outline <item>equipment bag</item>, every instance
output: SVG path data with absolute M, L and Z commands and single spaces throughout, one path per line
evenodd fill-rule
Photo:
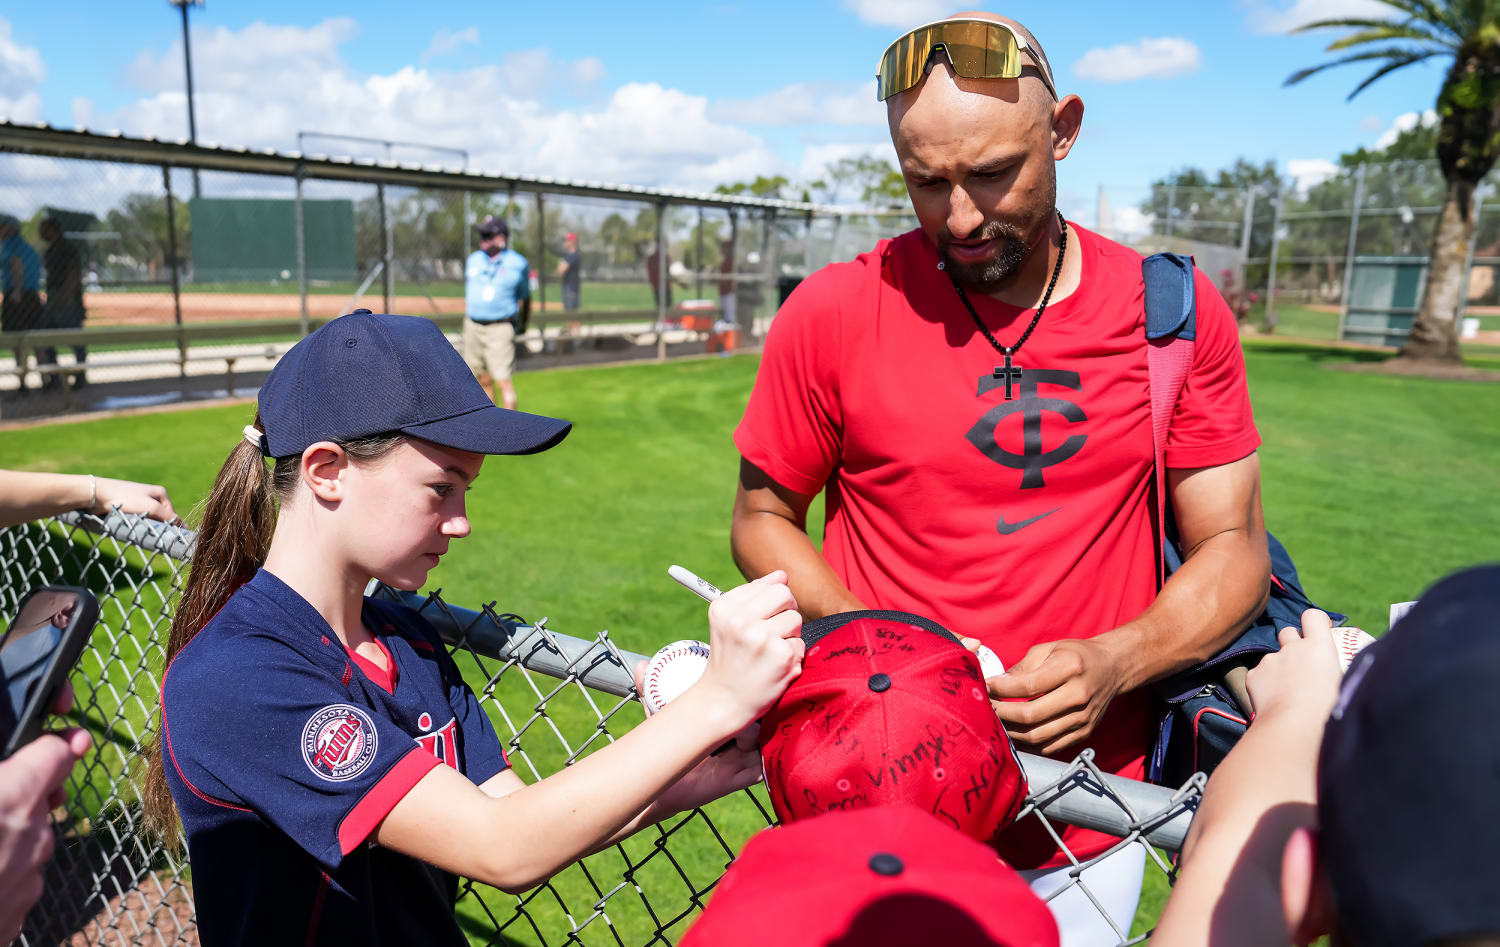
M 1270 595 L 1265 608 L 1227 648 L 1205 662 L 1156 683 L 1153 688 L 1163 707 L 1147 775 L 1151 781 L 1170 786 L 1181 785 L 1197 771 L 1211 773 L 1247 729 L 1250 717 L 1245 675 L 1265 654 L 1279 649 L 1278 630 L 1287 626 L 1300 627 L 1302 612 L 1315 606 L 1302 589 L 1295 566 L 1283 545 L 1267 532 L 1271 564 Z M 1193 260 L 1187 256 L 1160 252 L 1143 260 L 1148 367 L 1155 467 L 1155 498 L 1158 533 L 1162 540 L 1157 572 L 1159 585 L 1183 563 L 1166 493 L 1165 454 L 1170 422 L 1192 364 L 1196 325 Z M 1346 616 L 1328 612 L 1337 625 Z

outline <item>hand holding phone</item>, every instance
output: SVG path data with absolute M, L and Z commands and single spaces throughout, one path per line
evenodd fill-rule
M 16 617 L 0 640 L 0 727 L 0 758 L 8 758 L 40 735 L 44 719 L 65 684 L 91 634 L 99 613 L 98 601 L 85 589 L 50 585 L 33 591 L 22 600 Z

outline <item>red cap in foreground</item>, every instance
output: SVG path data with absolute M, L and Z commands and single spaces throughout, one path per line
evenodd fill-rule
M 718 885 L 702 915 L 681 940 L 680 947 L 873 947 L 939 944 L 949 947 L 1057 947 L 1058 928 L 1046 904 L 990 849 L 924 813 L 903 805 L 834 813 L 766 830 L 751 839 Z

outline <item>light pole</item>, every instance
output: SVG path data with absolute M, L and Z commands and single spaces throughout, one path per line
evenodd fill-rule
M 184 50 L 189 136 L 190 143 L 196 144 L 196 126 L 194 106 L 193 83 L 189 35 L 188 10 L 190 6 L 202 6 L 205 0 L 168 0 L 169 4 L 179 9 L 181 14 Z M 200 197 L 200 186 L 198 170 L 194 168 L 192 173 L 193 185 L 193 197 Z

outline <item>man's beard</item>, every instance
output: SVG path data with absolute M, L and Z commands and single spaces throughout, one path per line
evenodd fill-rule
M 1012 279 L 1029 257 L 1031 248 L 1019 230 L 1009 223 L 991 220 L 985 223 L 974 236 L 980 241 L 999 239 L 999 248 L 990 260 L 977 263 L 962 263 L 954 259 L 949 250 L 950 239 L 939 240 L 938 251 L 947 272 L 962 285 L 971 289 L 987 293 L 1001 289 Z

